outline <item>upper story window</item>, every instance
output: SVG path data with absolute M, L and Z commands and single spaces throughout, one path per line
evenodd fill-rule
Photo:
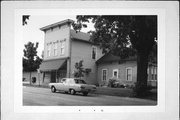
M 132 69 L 133 68 L 129 67 L 127 68 L 126 69 L 126 80 L 128 81 L 132 81 Z
M 49 57 L 51 53 L 51 44 L 47 44 L 47 57 Z
M 93 46 L 92 47 L 92 59 L 96 59 L 97 53 L 97 47 Z
M 56 41 L 54 44 L 54 50 L 53 48 L 54 56 L 57 56 L 57 51 L 58 43 Z
M 60 55 L 64 55 L 65 51 L 65 40 L 61 41 L 60 42 Z

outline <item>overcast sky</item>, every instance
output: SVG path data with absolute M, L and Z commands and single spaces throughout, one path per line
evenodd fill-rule
M 29 17 L 29 20 L 27 20 L 27 25 L 21 27 L 23 27 L 23 44 L 27 44 L 30 41 L 34 43 L 37 42 L 39 42 L 39 46 L 37 52 L 38 50 L 38 56 L 40 56 L 41 57 L 43 49 L 44 49 L 44 32 L 40 30 L 40 28 L 48 25 L 51 24 L 67 19 L 69 19 L 76 20 L 76 16 L 75 15 L 73 16 L 63 16 L 65 15 L 57 16 L 37 16 L 33 15 Z M 93 25 L 92 24 L 88 24 L 88 28 L 84 29 L 81 30 L 84 32 L 88 32 L 88 31 L 93 29 Z

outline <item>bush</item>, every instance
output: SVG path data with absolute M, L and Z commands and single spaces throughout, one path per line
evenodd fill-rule
M 108 85 L 108 87 L 115 87 L 115 84 L 116 80 L 114 79 L 110 79 Z
M 98 87 L 100 86 L 99 83 L 96 83 L 95 86 Z
M 36 77 L 32 77 L 32 82 L 33 84 L 36 83 Z
M 27 78 L 23 78 L 23 81 L 27 80 L 25 79 Z

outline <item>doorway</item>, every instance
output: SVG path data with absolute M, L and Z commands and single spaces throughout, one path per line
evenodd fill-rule
M 56 81 L 56 71 L 51 71 L 51 83 L 55 83 Z

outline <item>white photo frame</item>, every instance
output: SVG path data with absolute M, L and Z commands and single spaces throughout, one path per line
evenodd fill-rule
M 1 95 L 1 105 L 2 109 L 1 116 L 3 120 L 12 120 L 37 119 L 49 120 L 54 119 L 98 119 L 102 120 L 111 119 L 133 119 L 143 120 L 145 119 L 161 119 L 165 120 L 174 119 L 178 119 L 178 104 L 179 98 L 178 99 L 179 80 L 178 82 L 179 70 L 178 68 L 179 64 L 178 58 L 179 53 L 178 49 L 179 45 L 178 33 L 179 29 L 178 10 L 178 2 L 134 2 L 102 1 L 104 2 L 96 1 L 64 1 L 60 2 L 56 1 L 52 2 L 50 1 L 44 2 L 40 1 L 36 2 L 4 2 L 2 4 L 2 42 L 1 47 L 2 51 L 1 55 L 2 59 L 1 70 L 2 70 Z M 19 26 L 22 24 L 22 15 L 26 15 L 72 15 L 76 14 L 87 15 L 93 14 L 122 15 L 158 15 L 158 88 L 158 102 L 157 106 L 23 106 L 22 103 L 23 96 L 22 95 L 22 57 L 23 53 L 22 36 L 22 31 Z

